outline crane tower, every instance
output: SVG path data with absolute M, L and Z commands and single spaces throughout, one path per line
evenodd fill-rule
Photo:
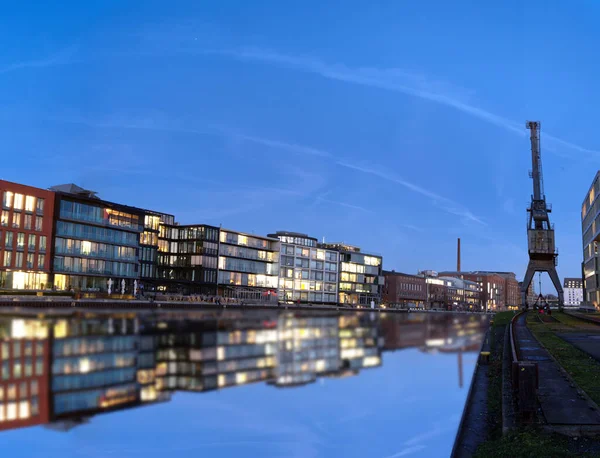
M 533 180 L 533 193 L 530 206 L 527 210 L 528 214 L 528 223 L 527 228 L 529 261 L 526 273 L 521 286 L 522 303 L 527 307 L 527 291 L 536 272 L 547 272 L 557 291 L 559 299 L 559 306 L 563 306 L 564 300 L 563 290 L 556 269 L 558 254 L 555 248 L 554 226 L 550 223 L 549 216 L 552 207 L 546 203 L 543 185 L 543 180 L 540 145 L 540 121 L 527 121 L 526 126 L 530 131 L 532 162 L 532 170 L 529 175 Z

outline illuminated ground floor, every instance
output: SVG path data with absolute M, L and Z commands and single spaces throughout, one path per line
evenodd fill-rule
M 47 273 L 28 271 L 12 271 L 9 270 L 5 271 L 0 271 L 0 289 L 29 290 L 38 290 L 51 289 L 52 285 L 48 281 L 49 276 Z

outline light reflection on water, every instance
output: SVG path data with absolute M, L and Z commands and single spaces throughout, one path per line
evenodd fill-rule
M 7 456 L 143 456 L 159 456 L 174 450 L 180 456 L 197 456 L 200 452 L 210 456 L 321 457 L 357 457 L 446 456 L 450 454 L 487 320 L 485 316 L 458 314 L 325 313 L 256 311 L 210 311 L 154 314 L 80 314 L 70 317 L 3 316 L 0 320 L 2 371 L 0 395 L 0 443 Z

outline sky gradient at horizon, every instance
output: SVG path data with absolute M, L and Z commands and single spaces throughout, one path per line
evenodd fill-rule
M 53 4 L 7 6 L 0 20 L 0 37 L 5 45 L 0 60 L 0 134 L 3 140 L 1 178 L 41 187 L 70 182 L 97 191 L 102 198 L 174 214 L 180 223 L 208 223 L 264 235 L 280 229 L 306 233 L 330 241 L 344 241 L 384 255 L 384 268 L 413 273 L 420 269 L 455 270 L 456 237 L 462 237 L 463 270 L 507 270 L 523 276 L 527 261 L 525 222 L 532 186 L 528 173 L 531 163 L 526 119 L 542 121 L 542 153 L 546 197 L 553 206 L 561 278 L 579 276 L 582 257 L 580 219 L 581 204 L 600 163 L 600 143 L 592 110 L 600 96 L 593 89 L 600 65 L 593 57 L 600 41 L 600 5 L 588 0 L 561 4 L 509 1 L 493 5 L 474 2 L 303 2 L 295 5 L 278 2 L 144 2 L 143 6 L 109 0 L 98 6 L 67 1 L 59 11 Z

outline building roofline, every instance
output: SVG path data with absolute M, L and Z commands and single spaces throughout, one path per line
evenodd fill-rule
M 588 189 L 582 202 L 582 208 L 585 203 L 586 203 L 587 199 L 587 197 L 589 194 L 594 185 L 594 184 L 600 176 L 600 170 L 598 170 L 595 175 Z
M 278 238 L 248 233 L 243 232 L 236 230 L 225 228 L 220 228 L 220 230 L 227 232 L 234 233 L 245 236 L 257 238 L 270 241 L 279 242 L 281 241 Z

